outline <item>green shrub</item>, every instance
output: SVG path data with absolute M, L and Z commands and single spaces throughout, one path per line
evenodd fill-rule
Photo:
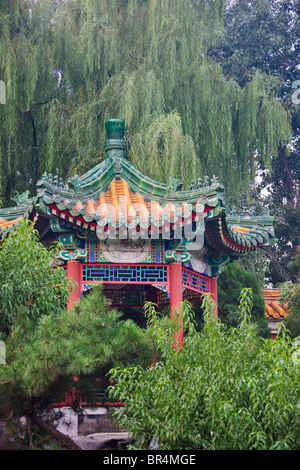
M 185 301 L 182 305 L 185 329 L 183 349 L 175 348 L 172 329 L 162 327 L 152 304 L 148 305 L 149 328 L 161 355 L 161 359 L 150 367 L 116 368 L 109 373 L 116 384 L 110 388 L 111 395 L 116 396 L 126 404 L 114 414 L 118 423 L 130 432 L 135 440 L 134 448 L 147 449 L 155 444 L 160 449 L 246 450 L 250 449 L 263 450 L 300 449 L 300 373 L 298 357 L 299 349 L 292 346 L 290 337 L 282 325 L 276 340 L 264 339 L 257 334 L 257 326 L 250 321 L 253 302 L 251 291 L 245 288 L 240 297 L 240 322 L 236 328 L 227 328 L 214 314 L 214 305 L 210 296 L 204 296 L 204 329 L 200 332 L 196 331 L 190 304 Z

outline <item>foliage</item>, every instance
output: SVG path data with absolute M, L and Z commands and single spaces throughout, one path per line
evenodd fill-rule
M 154 332 L 157 346 L 161 353 L 161 360 L 150 367 L 116 368 L 110 372 L 115 384 L 111 389 L 112 396 L 118 396 L 125 402 L 124 409 L 116 411 L 117 422 L 131 432 L 137 449 L 146 449 L 155 444 L 158 449 L 250 450 L 276 450 L 299 449 L 299 408 L 299 365 L 292 354 L 300 350 L 292 348 L 290 339 L 283 326 L 276 340 L 262 339 L 257 336 L 256 328 L 250 321 L 252 302 L 250 290 L 245 288 L 240 295 L 240 308 L 241 318 L 238 327 L 227 329 L 214 314 L 214 304 L 210 296 L 204 296 L 205 326 L 201 333 L 196 332 L 189 304 L 185 302 L 182 307 L 186 332 L 182 349 L 175 348 L 170 331 L 161 328 L 160 321 L 150 308 L 149 327 Z
M 270 158 L 281 142 L 289 140 L 290 129 L 288 116 L 278 99 L 272 80 L 266 73 L 256 73 L 251 80 L 241 87 L 235 80 L 227 79 L 219 65 L 207 55 L 207 47 L 214 42 L 222 29 L 225 0 L 167 0 L 163 2 L 155 0 L 76 0 L 72 1 L 28 0 L 21 2 L 5 0 L 0 7 L 1 58 L 0 77 L 6 84 L 7 104 L 1 108 L 0 123 L 1 182 L 4 203 L 8 203 L 14 188 L 21 192 L 31 181 L 32 189 L 44 171 L 58 173 L 64 178 L 75 172 L 81 173 L 105 158 L 103 147 L 105 139 L 104 123 L 107 118 L 125 118 L 130 139 L 129 157 L 141 171 L 147 169 L 152 177 L 165 182 L 172 176 L 182 180 L 186 189 L 194 178 L 203 174 L 216 175 L 225 183 L 227 191 L 237 199 L 241 188 L 249 189 L 249 182 L 254 180 L 256 161 L 270 168 Z
M 67 279 L 63 268 L 59 267 L 53 269 L 56 260 L 55 256 L 59 247 L 56 243 L 48 250 L 38 242 L 38 234 L 30 221 L 22 220 L 18 225 L 1 244 L 0 249 L 0 330 L 11 331 L 16 323 L 23 324 L 25 329 L 31 323 L 43 315 L 57 315 L 66 306 L 70 291 L 73 287 L 73 282 Z
M 222 64 L 226 76 L 233 77 L 242 86 L 249 81 L 258 70 L 278 77 L 279 81 L 284 77 L 285 82 L 291 84 L 296 78 L 299 52 L 299 2 L 295 0 L 234 0 L 227 2 L 223 30 L 216 43 L 209 48 L 209 53 L 217 62 Z M 285 84 L 285 94 L 290 92 Z
M 59 418 L 63 418 L 63 413 L 53 410 L 51 404 L 62 402 L 68 397 L 68 405 L 78 410 L 81 400 L 94 403 L 94 390 L 97 386 L 97 377 L 101 379 L 115 363 L 123 366 L 137 364 L 148 365 L 153 357 L 154 351 L 151 339 L 146 332 L 135 325 L 133 321 L 123 321 L 120 314 L 115 310 L 111 310 L 100 287 L 96 287 L 90 295 L 80 301 L 71 311 L 63 310 L 57 315 L 46 314 L 26 324 L 16 323 L 12 332 L 6 339 L 6 363 L 0 366 L 0 417 L 12 422 L 21 417 L 27 417 L 27 425 L 29 426 L 28 418 L 34 413 L 52 424 Z M 37 446 L 40 432 L 35 431 L 36 438 L 32 446 Z M 23 426 L 19 422 L 18 433 Z
M 0 372 L 13 387 L 18 387 L 18 393 L 28 397 L 41 395 L 61 375 L 71 376 L 92 373 L 97 368 L 120 361 L 124 363 L 135 362 L 137 350 L 141 348 L 142 355 L 139 356 L 139 360 L 146 363 L 152 352 L 142 350 L 144 333 L 130 319 L 125 322 L 120 320 L 121 313 L 110 309 L 100 287 L 96 287 L 90 295 L 82 300 L 70 311 L 62 310 L 59 315 L 45 314 L 26 325 L 20 322 L 15 325 L 13 331 L 6 340 L 6 350 L 7 368 L 3 367 Z M 150 340 L 144 342 L 150 347 Z M 145 355 L 144 361 L 141 359 Z
M 265 304 L 262 292 L 262 287 L 258 282 L 256 276 L 250 272 L 242 268 L 236 261 L 225 266 L 218 280 L 218 315 L 222 322 L 230 326 L 236 326 L 240 317 L 238 298 L 243 286 L 251 289 L 253 296 L 253 306 L 251 314 L 252 321 L 258 324 L 259 330 L 259 334 L 264 337 L 270 337 L 270 332 L 265 317 Z
M 132 364 L 149 364 L 154 354 L 153 342 L 146 331 L 138 327 L 133 321 L 121 319 L 121 312 L 111 309 L 102 292 L 101 286 L 94 288 L 90 294 L 81 300 L 68 312 L 65 307 L 70 285 L 63 269 L 51 267 L 56 251 L 48 251 L 37 241 L 37 236 L 30 223 L 25 221 L 16 228 L 2 244 L 0 252 L 1 308 L 1 321 L 2 333 L 1 338 L 5 343 L 5 363 L 0 365 L 0 417 L 15 425 L 17 419 L 25 416 L 30 430 L 30 417 L 33 413 L 52 423 L 59 417 L 52 408 L 51 404 L 63 401 L 68 394 L 70 406 L 78 407 L 81 393 L 89 383 L 90 389 L 96 387 L 96 377 L 102 377 L 115 364 L 126 366 Z M 31 445 L 37 447 L 40 434 L 35 432 L 36 436 Z M 19 435 L 22 427 L 19 422 L 17 429 Z M 27 431 L 25 426 L 25 434 L 29 439 Z M 92 400 L 92 396 L 85 399 Z
M 264 179 L 265 184 L 269 183 L 269 194 L 264 202 L 275 218 L 274 223 L 275 233 L 278 240 L 277 244 L 273 247 L 266 250 L 266 254 L 270 260 L 268 277 L 270 282 L 275 286 L 279 286 L 282 283 L 290 281 L 296 283 L 300 276 L 300 259 L 299 255 L 300 241 L 299 235 L 300 223 L 299 198 L 297 201 L 297 194 L 293 186 L 299 187 L 300 177 L 300 167 L 299 162 L 300 148 L 298 143 L 296 150 L 284 158 L 288 162 L 286 167 L 283 160 L 279 159 L 273 164 L 273 173 Z M 285 168 L 291 168 L 291 176 L 290 178 Z
M 300 142 L 299 138 L 300 110 L 299 103 L 293 101 L 293 95 L 298 96 L 297 91 L 293 86 L 299 88 L 298 81 L 300 77 L 299 60 L 300 44 L 299 40 L 300 26 L 299 16 L 300 12 L 298 0 L 234 0 L 227 3 L 224 19 L 224 28 L 216 43 L 209 48 L 208 54 L 221 65 L 225 75 L 234 80 L 242 87 L 253 80 L 257 72 L 267 74 L 275 78 L 277 85 L 277 95 L 284 107 L 289 111 L 292 135 L 291 145 L 286 145 L 282 142 L 278 152 L 274 153 L 271 163 L 271 167 L 260 173 L 262 180 L 256 191 L 255 200 L 260 199 L 260 191 L 264 190 L 265 197 L 260 201 L 261 206 L 268 209 L 275 218 L 274 224 L 275 232 L 278 242 L 274 247 L 267 248 L 266 253 L 270 261 L 269 266 L 268 281 L 277 287 L 281 282 L 290 281 L 296 282 L 299 275 L 299 258 L 297 261 L 297 251 L 299 243 L 299 220 Z
M 289 312 L 287 316 L 284 320 L 285 327 L 289 330 L 292 338 L 300 337 L 300 283 L 292 283 L 286 282 L 279 287 L 281 287 L 280 292 L 279 299 L 280 303 L 285 304 L 286 308 Z

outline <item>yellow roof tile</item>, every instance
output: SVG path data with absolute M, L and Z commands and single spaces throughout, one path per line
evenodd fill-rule
M 239 233 L 249 233 L 250 231 L 250 229 L 245 227 L 235 226 L 233 226 L 232 229 Z
M 288 312 L 285 305 L 278 302 L 278 297 L 280 292 L 279 289 L 264 289 L 263 292 L 265 303 L 265 317 L 268 318 L 281 319 L 285 318 L 288 314 Z
M 114 222 L 119 222 L 119 217 L 126 216 L 126 222 L 131 222 L 137 215 L 141 222 L 148 223 L 150 213 L 155 222 L 161 221 L 163 213 L 167 215 L 172 219 L 175 215 L 175 204 L 169 203 L 162 206 L 158 201 L 148 201 L 139 193 L 133 192 L 126 181 L 122 179 L 118 180 L 114 179 L 107 191 L 101 193 L 96 200 L 91 199 L 84 203 L 79 201 L 71 208 L 75 211 L 80 211 L 84 206 L 87 216 L 92 217 L 96 212 L 101 220 L 105 219 L 110 214 Z M 183 215 L 187 210 L 187 205 L 185 202 L 180 208 Z
M 23 219 L 23 217 L 18 217 L 18 218 L 8 221 L 4 219 L 0 219 L 0 229 L 6 229 L 4 228 L 12 226 L 14 225 Z

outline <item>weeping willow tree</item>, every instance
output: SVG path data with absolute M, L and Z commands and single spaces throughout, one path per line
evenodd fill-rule
M 103 147 L 105 139 L 104 121 L 110 118 L 122 118 L 126 120 L 129 145 L 129 159 L 140 169 L 154 179 L 167 182 L 172 175 L 183 181 L 185 188 L 194 179 L 205 174 L 218 176 L 232 197 L 237 197 L 241 188 L 247 191 L 254 179 L 257 165 L 268 167 L 279 145 L 289 139 L 290 130 L 288 116 L 276 97 L 276 87 L 272 78 L 259 73 L 242 89 L 234 80 L 227 80 L 220 66 L 206 55 L 207 48 L 221 32 L 225 0 L 96 0 L 3 0 L 0 6 L 0 79 L 6 83 L 6 105 L 1 106 L 0 154 L 2 199 L 7 202 L 14 189 L 22 190 L 31 182 L 33 186 L 44 171 L 57 173 L 64 178 L 71 174 L 84 172 L 105 158 Z

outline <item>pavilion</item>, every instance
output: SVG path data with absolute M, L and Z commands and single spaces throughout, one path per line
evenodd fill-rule
M 127 305 L 129 309 L 140 308 L 146 300 L 152 300 L 162 308 L 169 305 L 171 316 L 185 298 L 192 302 L 200 298 L 203 293 L 212 293 L 217 307 L 217 279 L 224 265 L 260 247 L 275 244 L 273 218 L 268 214 L 257 216 L 246 214 L 240 216 L 227 214 L 224 198 L 224 187 L 216 177 L 199 179 L 192 182 L 189 190 L 184 190 L 181 182 L 172 177 L 168 185 L 151 179 L 132 165 L 127 159 L 127 143 L 124 137 L 125 122 L 119 118 L 106 121 L 107 140 L 105 144 L 106 159 L 81 176 L 75 175 L 66 184 L 56 176 L 44 174 L 38 183 L 36 195 L 29 198 L 29 191 L 13 198 L 15 207 L 0 209 L 0 238 L 5 237 L 24 217 L 33 220 L 42 244 L 48 246 L 55 240 L 61 242 L 62 248 L 58 255 L 57 262 L 66 268 L 67 276 L 76 280 L 77 289 L 70 295 L 68 309 L 97 283 L 102 283 L 113 306 Z M 182 340 L 182 331 L 178 340 Z

